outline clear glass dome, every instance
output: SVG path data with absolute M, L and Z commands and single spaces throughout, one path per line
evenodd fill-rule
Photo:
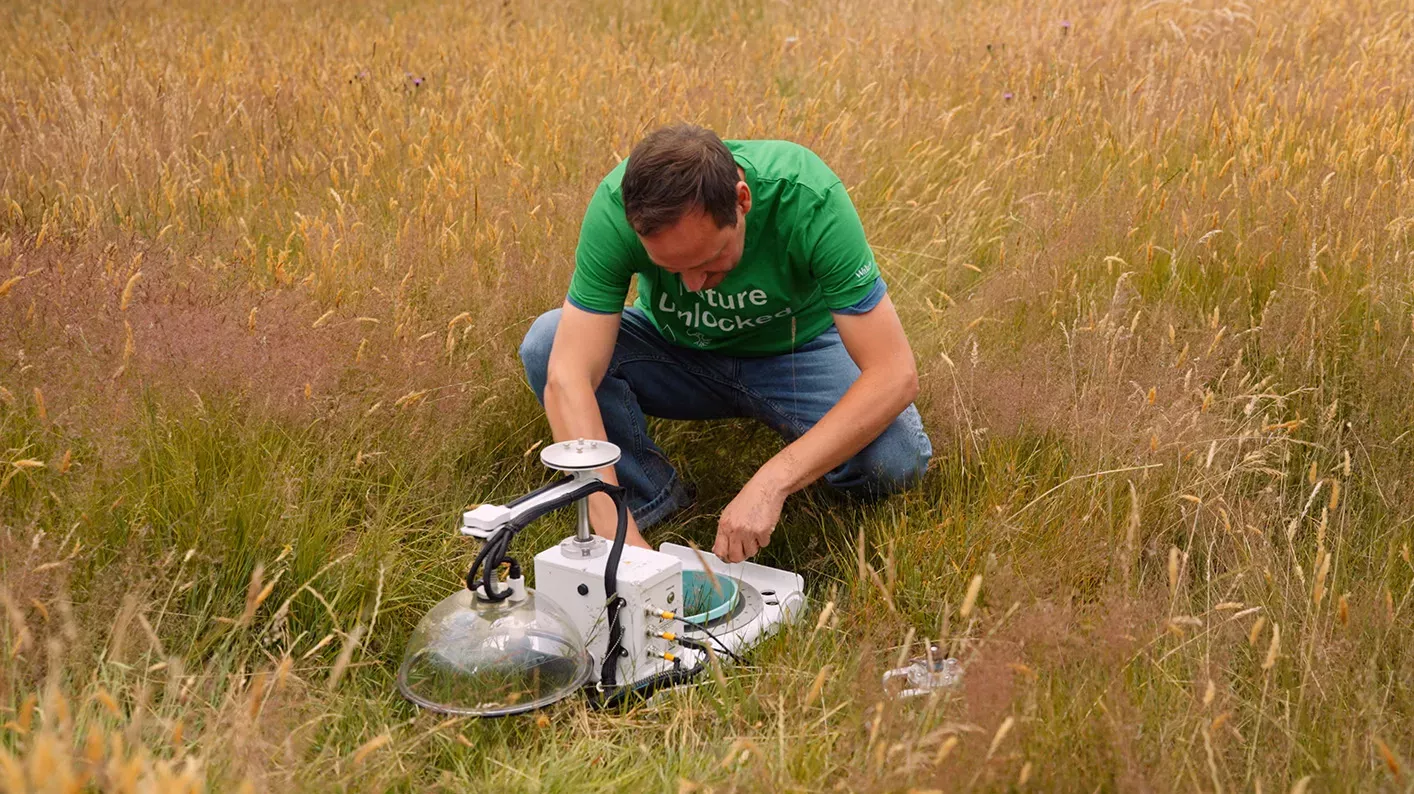
M 581 688 L 591 673 L 591 660 L 582 638 L 563 609 L 549 599 L 529 591 L 521 601 L 484 602 L 464 587 L 434 606 L 419 623 L 410 639 L 396 680 L 403 695 L 423 708 L 452 715 L 501 716 L 529 711 L 559 700 Z

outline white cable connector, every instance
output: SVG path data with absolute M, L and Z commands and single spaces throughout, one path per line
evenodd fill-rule
M 514 603 L 524 602 L 528 596 L 528 591 L 523 576 L 519 577 L 509 578 L 503 582 L 499 582 L 493 575 L 493 583 L 502 585 L 495 588 L 497 594 L 509 592 L 504 600 Z M 494 601 L 487 597 L 484 584 L 478 579 L 472 591 L 480 601 Z
M 523 576 L 508 579 L 506 583 L 510 590 L 509 601 L 516 603 L 525 601 L 528 596 L 527 590 Z

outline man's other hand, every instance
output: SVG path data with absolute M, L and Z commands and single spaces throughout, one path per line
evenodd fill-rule
M 721 514 L 713 551 L 716 556 L 729 563 L 741 562 L 751 557 L 769 544 L 770 537 L 779 519 L 784 500 L 784 494 L 760 484 L 753 478 L 729 504 Z

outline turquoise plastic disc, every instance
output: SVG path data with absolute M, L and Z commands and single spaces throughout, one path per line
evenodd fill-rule
M 735 606 L 739 597 L 739 588 L 735 579 L 722 575 L 716 575 L 715 580 L 703 571 L 683 570 L 683 621 L 700 625 L 717 619 L 731 612 Z

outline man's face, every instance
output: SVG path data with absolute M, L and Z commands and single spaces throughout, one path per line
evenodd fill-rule
M 737 182 L 737 224 L 720 229 L 712 216 L 700 208 L 691 209 L 673 225 L 647 237 L 639 236 L 650 259 L 661 268 L 680 276 L 685 287 L 692 292 L 715 288 L 740 261 L 743 252 L 746 226 L 745 217 L 750 208 L 750 192 L 745 182 Z

